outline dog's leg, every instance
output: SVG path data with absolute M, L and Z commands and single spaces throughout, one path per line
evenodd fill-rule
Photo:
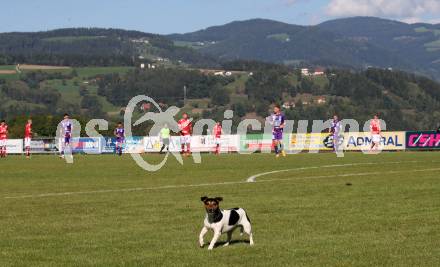
M 230 242 L 232 238 L 232 231 L 228 231 L 230 232 L 227 232 L 227 240 L 225 244 L 222 246 L 226 247 L 229 246 Z
M 250 222 L 247 221 L 242 223 L 244 230 L 249 236 L 250 241 L 250 245 L 253 246 L 254 244 L 252 232 L 252 228 Z
M 212 250 L 214 247 L 214 246 L 216 243 L 221 234 L 221 231 L 219 229 L 215 229 L 214 232 L 214 234 L 213 239 L 212 239 L 208 248 L 208 250 Z
M 203 248 L 204 244 L 204 237 L 207 232 L 208 232 L 208 228 L 205 226 L 204 226 L 201 231 L 199 237 L 199 243 L 201 248 Z

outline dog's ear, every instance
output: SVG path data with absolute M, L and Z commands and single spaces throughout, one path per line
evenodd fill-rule
M 201 196 L 201 201 L 204 202 L 205 202 L 206 199 L 207 201 L 208 197 L 207 196 L 203 196 L 202 198 Z
M 223 201 L 223 197 L 215 197 L 215 201 L 216 200 L 219 202 Z

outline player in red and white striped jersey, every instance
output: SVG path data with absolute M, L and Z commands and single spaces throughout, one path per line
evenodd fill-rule
M 381 127 L 379 118 L 377 114 L 373 117 L 375 118 L 370 122 L 370 131 L 372 143 L 371 148 L 371 150 L 375 149 L 375 150 L 379 149 L 379 146 L 382 138 L 381 133 Z
M 25 127 L 24 139 L 25 147 L 26 158 L 30 158 L 31 145 L 32 133 L 33 135 L 32 128 L 32 121 L 33 120 L 29 119 L 26 124 Z
M 191 121 L 188 117 L 188 116 L 187 112 L 182 115 L 182 119 L 178 121 L 178 126 L 180 130 L 181 155 L 182 154 L 189 156 L 191 152 L 190 148 L 192 129 L 192 125 Z M 185 148 L 186 146 L 186 150 L 185 152 Z
M 217 154 L 217 156 L 220 152 L 221 139 L 222 131 L 222 127 L 220 123 L 221 122 L 217 122 L 213 129 L 213 134 L 215 138 L 215 143 L 216 145 L 215 150 L 215 154 Z
M 4 158 L 5 156 L 6 158 L 7 153 L 6 149 L 8 132 L 8 126 L 5 121 L 6 120 L 2 120 L 0 123 L 0 157 Z

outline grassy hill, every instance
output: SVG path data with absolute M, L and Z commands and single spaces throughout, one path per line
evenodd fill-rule
M 106 97 L 98 95 L 98 87 L 96 83 L 96 79 L 104 75 L 115 73 L 123 75 L 135 68 L 126 66 L 102 67 L 51 68 L 50 66 L 41 66 L 33 65 L 32 68 L 26 68 L 12 74 L 2 74 L 0 71 L 0 89 L 3 88 L 3 92 L 0 91 L 0 99 L 2 99 L 2 104 L 0 104 L 0 113 L 4 119 L 6 117 L 10 118 L 16 115 L 29 114 L 29 115 L 62 113 L 63 108 L 67 112 L 73 112 L 73 114 L 87 114 L 87 110 L 82 109 L 82 103 L 85 97 L 96 99 L 100 111 L 106 116 L 113 116 L 118 115 L 121 107 L 111 104 Z M 59 109 L 51 110 L 48 103 L 36 103 L 31 99 L 35 88 L 43 95 L 54 91 L 57 96 Z M 4 93 L 4 87 L 9 87 L 21 90 L 26 94 L 31 95 L 29 99 L 21 94 Z M 2 65 L 0 70 L 16 70 L 16 66 Z

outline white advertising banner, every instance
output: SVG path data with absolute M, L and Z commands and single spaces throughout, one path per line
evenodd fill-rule
M 218 142 L 220 146 L 220 152 L 226 153 L 229 152 L 234 152 L 238 151 L 239 143 L 239 136 L 233 135 L 224 135 L 217 139 L 211 135 L 205 136 L 196 136 L 192 137 L 191 142 L 191 150 L 194 152 L 214 152 Z
M 144 138 L 142 137 L 130 137 L 125 139 L 125 143 L 123 145 L 123 153 L 144 153 L 144 151 L 145 153 L 143 141 L 144 143 Z
M 143 140 L 144 146 L 144 148 L 145 152 L 149 153 L 154 152 L 159 152 L 162 145 L 162 144 L 159 137 L 144 137 L 144 142 Z
M 23 152 L 23 139 L 8 139 L 6 145 L 6 149 L 8 154 L 22 154 Z
M 218 141 L 220 145 L 220 151 L 224 153 L 231 152 L 237 152 L 239 147 L 239 140 L 240 140 L 238 135 L 224 135 L 218 140 L 213 136 L 191 136 L 191 152 L 214 152 Z M 144 137 L 144 146 L 145 152 L 159 152 L 163 144 L 159 137 Z M 169 143 L 169 147 L 171 152 L 181 152 L 181 142 L 179 136 L 172 136 Z

